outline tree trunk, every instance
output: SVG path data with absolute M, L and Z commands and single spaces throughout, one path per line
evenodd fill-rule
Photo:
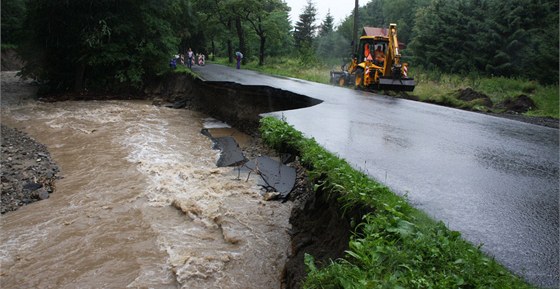
M 227 47 L 228 61 L 229 63 L 233 63 L 233 51 L 232 42 L 230 38 L 228 36 L 227 43 Z M 227 28 L 231 33 L 232 29 L 232 20 L 228 20 L 227 24 Z
M 358 47 L 358 23 L 359 19 L 358 15 L 359 7 L 359 0 L 355 0 L 354 18 L 353 29 L 353 34 L 352 45 L 353 53 L 357 53 Z
M 258 35 L 260 36 L 260 40 L 259 57 L 259 66 L 265 65 L 264 64 L 265 47 L 266 37 L 263 32 L 263 35 Z
M 215 55 L 216 53 L 215 48 L 215 44 L 214 39 L 212 39 L 211 44 L 212 57 L 211 60 L 214 61 L 215 61 Z
M 229 63 L 233 63 L 233 52 L 232 43 L 231 39 L 228 39 L 227 42 L 227 47 L 228 61 Z
M 245 55 L 248 55 L 248 53 L 246 49 L 246 46 L 244 32 L 242 25 L 241 19 L 238 15 L 235 20 L 236 27 L 239 43 L 239 51 Z M 246 62 L 246 57 L 243 57 L 242 62 L 244 65 Z

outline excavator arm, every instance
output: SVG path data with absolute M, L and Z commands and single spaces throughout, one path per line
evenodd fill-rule
M 400 63 L 400 55 L 398 43 L 396 24 L 391 24 L 388 33 L 388 40 L 389 40 L 386 54 L 384 64 L 384 70 L 383 76 L 390 76 L 391 74 L 392 67 Z
M 407 64 L 401 64 L 400 60 L 401 56 L 399 49 L 396 24 L 391 23 L 388 32 L 388 45 L 383 71 L 383 75 L 379 77 L 378 85 L 379 89 L 387 90 L 406 91 L 413 91 L 415 86 L 414 78 L 408 78 L 407 73 Z

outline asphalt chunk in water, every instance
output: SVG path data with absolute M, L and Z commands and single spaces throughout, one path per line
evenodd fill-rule
M 296 172 L 295 168 L 287 166 L 267 156 L 261 156 L 244 164 L 243 167 L 248 169 L 253 172 L 255 172 L 262 177 L 261 178 L 264 183 L 263 186 L 268 189 L 271 189 L 279 193 L 281 199 L 286 199 L 289 194 L 292 190 L 295 184 L 296 176 Z
M 238 144 L 234 138 L 230 136 L 217 137 L 213 137 L 207 129 L 202 129 L 201 133 L 209 137 L 213 141 L 214 145 L 214 149 L 220 150 L 220 156 L 218 160 L 216 165 L 219 167 L 223 167 L 238 166 L 244 164 L 247 160 Z
M 217 166 L 220 167 L 237 166 L 242 164 L 246 162 L 247 160 L 244 155 L 239 146 L 233 137 L 229 136 L 214 138 L 215 147 L 217 147 L 221 152 L 219 160 L 217 162 Z

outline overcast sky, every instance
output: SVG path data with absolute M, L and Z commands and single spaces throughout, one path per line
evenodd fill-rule
M 334 17 L 335 21 L 334 20 L 335 27 L 339 25 L 346 17 L 352 13 L 355 4 L 355 0 L 312 0 L 317 10 L 316 24 L 319 25 L 325 18 L 330 8 L 330 14 Z M 299 19 L 299 15 L 302 14 L 304 9 L 307 4 L 307 0 L 284 0 L 291 9 L 290 14 L 289 13 L 293 26 Z M 363 6 L 367 1 L 365 0 L 361 0 L 359 5 Z

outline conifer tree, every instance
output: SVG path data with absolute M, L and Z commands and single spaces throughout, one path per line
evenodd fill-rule
M 310 0 L 308 0 L 307 5 L 304 9 L 303 13 L 299 17 L 299 21 L 295 24 L 294 37 L 296 48 L 303 49 L 310 48 L 312 45 L 316 30 L 316 25 L 315 25 L 317 10 L 314 3 Z
M 321 36 L 325 36 L 334 31 L 334 17 L 331 15 L 330 10 L 329 10 L 322 23 L 319 27 L 319 31 L 318 35 Z

